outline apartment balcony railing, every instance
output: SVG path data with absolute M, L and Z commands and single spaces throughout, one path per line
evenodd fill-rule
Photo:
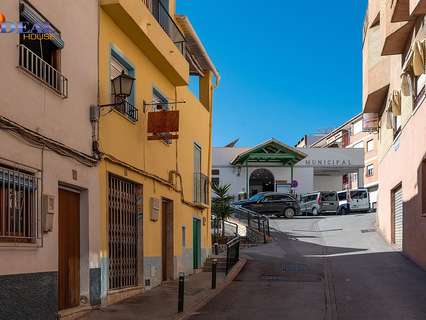
M 154 17 L 158 22 L 169 37 L 174 43 L 175 45 L 184 56 L 186 52 L 186 41 L 184 36 L 169 13 L 168 9 L 164 6 L 161 0 L 142 0 L 142 1 L 152 13 Z
M 45 85 L 51 89 L 64 98 L 68 97 L 68 79 L 62 74 L 57 70 L 28 48 L 21 44 L 19 47 L 19 67 L 40 81 Z
M 205 175 L 201 173 L 194 173 L 194 203 L 204 205 L 208 205 L 209 199 L 210 188 L 209 187 L 209 178 Z
M 121 103 L 116 106 L 115 105 L 115 109 L 127 117 L 130 121 L 135 122 L 137 122 L 138 118 L 138 109 L 128 102 L 126 101 L 122 101 Z

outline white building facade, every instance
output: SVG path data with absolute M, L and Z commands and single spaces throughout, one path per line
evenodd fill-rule
M 343 176 L 351 173 L 362 172 L 364 165 L 364 151 L 360 149 L 333 149 L 311 148 L 293 148 L 277 140 L 273 139 L 252 148 L 213 148 L 212 182 L 218 184 L 231 184 L 230 193 L 236 198 L 245 196 L 248 190 L 249 197 L 259 192 L 270 191 L 294 192 L 299 195 L 315 191 L 339 191 L 343 189 Z M 360 179 L 359 185 L 363 185 L 362 174 L 357 174 Z

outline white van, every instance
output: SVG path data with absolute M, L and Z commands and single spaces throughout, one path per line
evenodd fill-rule
M 346 214 L 352 212 L 369 212 L 371 208 L 370 205 L 369 194 L 367 189 L 355 189 L 351 190 L 346 190 L 338 192 L 339 203 L 339 207 L 338 212 L 341 214 Z

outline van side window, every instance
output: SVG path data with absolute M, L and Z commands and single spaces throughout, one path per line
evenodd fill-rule
M 366 199 L 367 197 L 367 192 L 363 190 L 359 190 L 357 191 L 351 191 L 351 199 L 357 199 L 355 200 Z
M 321 200 L 324 201 L 336 201 L 337 199 L 337 194 L 332 192 L 328 192 L 330 193 L 323 193 L 321 197 Z
M 343 193 L 338 193 L 338 195 L 339 201 L 343 201 L 347 199 L 347 193 L 345 192 L 341 192 Z

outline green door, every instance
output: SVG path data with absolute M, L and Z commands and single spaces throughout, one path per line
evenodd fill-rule
M 201 221 L 197 219 L 194 218 L 193 221 L 193 268 L 198 270 L 201 266 Z

